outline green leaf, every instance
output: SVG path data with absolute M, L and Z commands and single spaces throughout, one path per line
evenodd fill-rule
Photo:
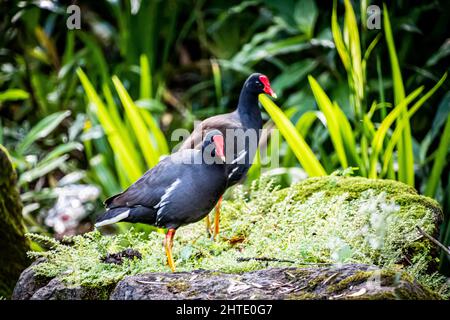
M 110 145 L 115 154 L 123 165 L 123 171 L 128 179 L 128 183 L 130 184 L 138 179 L 144 172 L 140 165 L 141 162 L 139 158 L 133 156 L 133 150 L 134 146 L 125 143 L 116 124 L 111 117 L 108 110 L 93 87 L 91 83 L 85 74 L 81 69 L 77 69 L 77 73 L 84 88 L 87 96 L 89 100 L 95 107 L 94 111 L 106 134 Z
M 335 109 L 332 102 L 330 100 L 319 84 L 317 82 L 312 76 L 307 76 L 313 93 L 320 110 L 322 111 L 326 118 L 328 131 L 341 164 L 344 169 L 348 167 L 348 163 L 342 139 L 339 120 L 335 113 Z
M 19 186 L 22 186 L 24 183 L 31 182 L 39 178 L 44 176 L 50 172 L 58 168 L 65 163 L 65 161 L 69 159 L 69 155 L 63 155 L 63 156 L 56 158 L 45 163 L 40 164 L 36 167 L 21 174 L 18 183 Z
M 351 67 L 349 54 L 343 40 L 341 31 L 337 18 L 337 9 L 336 0 L 333 1 L 332 24 L 332 32 L 335 45 L 339 55 L 346 70 L 349 71 L 351 70 Z
M 151 73 L 149 65 L 148 58 L 145 54 L 144 54 L 140 56 L 140 99 L 148 99 L 152 98 L 152 82 Z
M 380 153 L 383 146 L 383 142 L 386 136 L 388 130 L 392 123 L 397 120 L 405 106 L 409 104 L 413 100 L 423 91 L 423 87 L 419 87 L 399 103 L 387 116 L 382 122 L 380 126 L 376 132 L 374 136 L 371 144 L 372 148 L 372 153 L 370 159 L 370 167 L 369 178 L 377 178 L 377 168 L 378 156 Z
M 275 104 L 273 101 L 264 94 L 259 94 L 259 100 L 274 122 L 296 156 L 300 163 L 309 176 L 321 176 L 326 175 L 326 172 L 310 148 L 303 138 L 297 131 L 292 123 L 285 115 Z
M 398 144 L 399 180 L 408 184 L 414 186 L 414 161 L 411 130 L 407 114 L 407 104 L 402 104 L 403 108 L 398 118 L 398 122 L 404 122 L 404 128 L 402 132 L 402 137 Z M 384 28 L 386 40 L 388 47 L 389 55 L 391 63 L 393 83 L 394 93 L 394 99 L 395 105 L 399 105 L 401 100 L 403 102 L 405 95 L 405 91 L 399 64 L 396 52 L 393 35 L 390 23 L 388 10 L 385 4 L 383 4 L 383 8 L 384 12 L 383 16 L 384 20 Z
M 396 127 L 393 133 L 385 150 L 383 158 L 383 164 L 382 175 L 386 174 L 390 160 L 392 156 L 394 148 L 398 142 L 401 138 L 402 131 L 407 121 L 401 121 Z M 414 104 L 408 112 L 407 118 L 409 124 L 409 120 L 415 113 L 434 93 L 443 83 L 447 77 L 447 73 L 445 73 L 438 83 L 421 98 Z
M 83 150 L 83 146 L 81 143 L 77 142 L 70 142 L 68 143 L 59 145 L 46 155 L 39 163 L 43 164 L 63 155 L 70 152 L 74 150 L 82 151 Z
M 0 92 L 0 102 L 6 101 L 25 100 L 29 98 L 29 93 L 21 89 L 9 89 L 3 92 Z
M 145 159 L 148 166 L 151 167 L 155 166 L 158 162 L 159 158 L 154 146 L 151 140 L 151 134 L 146 125 L 141 115 L 139 108 L 136 106 L 121 82 L 117 76 L 113 76 L 112 80 L 117 91 L 120 99 L 129 119 L 142 153 Z
M 439 183 L 441 179 L 441 175 L 444 169 L 447 164 L 446 158 L 450 145 L 450 114 L 447 118 L 447 120 L 436 154 L 431 173 L 426 185 L 425 194 L 430 197 L 435 197 L 437 188 Z
M 18 145 L 16 150 L 19 154 L 23 155 L 27 150 L 35 141 L 46 137 L 54 130 L 59 126 L 62 121 L 68 117 L 72 113 L 69 111 L 62 111 L 60 112 L 54 113 L 46 117 L 37 123 L 28 133 L 24 138 Z
M 295 7 L 294 12 L 294 19 L 297 24 L 299 30 L 307 35 L 311 38 L 313 36 L 313 32 L 317 17 L 318 14 L 317 7 L 314 0 L 304 0 L 302 1 L 298 1 Z

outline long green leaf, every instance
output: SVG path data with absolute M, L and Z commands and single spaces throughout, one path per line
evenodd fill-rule
M 18 183 L 19 186 L 21 186 L 25 183 L 33 181 L 41 177 L 58 168 L 65 163 L 69 157 L 69 155 L 63 155 L 63 156 L 56 158 L 45 163 L 40 164 L 36 167 L 21 174 Z
M 268 113 L 293 151 L 301 165 L 310 176 L 321 176 L 326 175 L 326 172 L 310 148 L 303 138 L 297 131 L 292 123 L 276 105 L 273 101 L 264 94 L 259 94 L 259 101 Z
M 425 194 L 430 197 L 434 197 L 436 194 L 436 192 L 443 170 L 447 163 L 446 160 L 447 153 L 450 147 L 450 114 L 447 118 L 446 124 L 438 147 L 430 176 L 426 185 Z
M 0 92 L 0 102 L 14 100 L 24 100 L 29 98 L 29 93 L 21 89 L 9 89 L 3 92 Z
M 70 152 L 74 150 L 82 151 L 83 150 L 83 146 L 81 143 L 77 142 L 70 142 L 68 143 L 59 145 L 46 155 L 40 162 L 41 163 L 45 163 L 54 159 Z
M 62 111 L 60 112 L 54 113 L 46 117 L 37 123 L 28 133 L 21 142 L 17 145 L 17 149 L 16 149 L 19 154 L 23 154 L 35 141 L 43 138 L 47 136 L 60 125 L 61 122 L 68 117 L 72 113 L 69 111 Z
M 333 104 L 328 97 L 321 87 L 313 77 L 309 74 L 308 80 L 315 98 L 320 110 L 322 111 L 326 118 L 328 131 L 341 164 L 344 169 L 348 167 L 348 163 L 342 139 L 340 127 L 337 116 L 336 116 Z
M 333 1 L 332 22 L 332 30 L 333 38 L 336 48 L 344 66 L 347 71 L 351 70 L 351 67 L 349 54 L 342 38 L 342 35 L 341 30 L 338 23 L 337 16 L 337 9 L 336 0 Z
M 405 106 L 409 104 L 413 100 L 423 91 L 423 87 L 419 87 L 399 103 L 387 116 L 383 121 L 374 136 L 371 144 L 372 148 L 372 153 L 370 159 L 370 167 L 369 178 L 377 178 L 377 168 L 378 156 L 380 153 L 383 146 L 383 142 L 386 136 L 388 130 L 392 123 L 397 120 Z
M 77 73 L 84 88 L 89 101 L 96 107 L 95 112 L 106 134 L 111 147 L 114 151 L 115 155 L 119 158 L 124 167 L 124 171 L 128 179 L 128 183 L 132 183 L 140 177 L 144 171 L 141 169 L 139 160 L 130 156 L 134 153 L 130 150 L 135 146 L 131 145 L 127 145 L 122 138 L 105 105 L 96 92 L 91 83 L 85 74 L 81 69 L 77 69 Z
M 144 54 L 140 56 L 140 99 L 148 99 L 152 98 L 152 80 L 151 73 L 149 65 L 148 58 L 145 54 Z
M 414 186 L 414 161 L 411 130 L 407 113 L 407 104 L 404 104 L 397 122 L 404 122 L 402 134 L 402 137 L 398 144 L 399 180 Z M 399 64 L 396 52 L 393 35 L 389 18 L 388 10 L 385 4 L 383 4 L 384 31 L 388 48 L 392 71 L 394 94 L 394 99 L 395 105 L 399 105 L 405 96 L 405 91 Z
M 382 175 L 386 174 L 390 161 L 392 158 L 394 148 L 398 142 L 401 138 L 402 131 L 406 122 L 402 122 L 397 125 L 394 131 L 385 150 L 383 158 L 383 164 Z M 447 73 L 445 73 L 438 83 L 431 89 L 421 98 L 414 104 L 408 112 L 408 121 L 415 113 L 434 93 L 443 83 L 447 77 Z
M 151 141 L 151 134 L 144 121 L 141 115 L 138 107 L 136 106 L 121 82 L 117 76 L 113 76 L 112 80 L 117 91 L 120 99 L 129 119 L 142 153 L 145 159 L 148 166 L 151 167 L 155 166 L 158 162 L 159 158 L 157 153 Z

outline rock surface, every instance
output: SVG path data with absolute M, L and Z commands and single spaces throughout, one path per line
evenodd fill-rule
M 26 253 L 30 248 L 29 243 L 25 237 L 25 230 L 23 226 L 22 215 L 22 206 L 16 185 L 17 175 L 13 167 L 6 149 L 0 144 L 0 240 L 1 261 L 0 265 L 0 297 L 10 297 L 16 282 L 20 274 L 30 263 L 27 258 Z
M 198 270 L 190 272 L 170 273 L 151 273 L 126 277 L 116 285 L 96 289 L 78 286 L 66 286 L 56 278 L 46 283 L 30 279 L 30 269 L 24 272 L 15 290 L 14 299 L 52 300 L 57 299 L 75 299 L 150 300 L 195 299 L 440 299 L 438 295 L 426 289 L 403 273 L 386 270 L 381 270 L 376 267 L 360 264 L 348 264 L 339 266 L 296 268 L 273 268 L 237 274 L 230 274 L 212 271 Z M 41 283 L 40 287 L 27 285 L 27 283 Z

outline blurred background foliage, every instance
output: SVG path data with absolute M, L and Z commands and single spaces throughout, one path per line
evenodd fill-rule
M 79 233 L 91 227 L 90 221 L 102 208 L 99 201 L 125 188 L 176 146 L 170 135 L 177 127 L 192 130 L 195 120 L 235 109 L 243 80 L 253 71 L 267 74 L 279 99 L 274 103 L 262 97 L 265 128 L 279 127 L 281 134 L 263 139 L 261 147 L 271 151 L 271 144 L 278 144 L 281 150 L 280 168 L 266 168 L 259 156 L 249 175 L 249 181 L 257 178 L 262 170 L 277 177 L 280 184 L 286 185 L 310 175 L 329 174 L 338 170 L 368 177 L 397 179 L 414 186 L 422 193 L 437 199 L 442 205 L 446 214 L 441 240 L 449 246 L 450 176 L 448 153 L 450 138 L 450 86 L 445 74 L 449 70 L 450 41 L 448 37 L 450 5 L 449 1 L 394 1 L 383 8 L 383 3 L 375 1 L 319 1 L 311 0 L 261 1 L 123 0 L 97 1 L 16 1 L 0 0 L 2 18 L 0 24 L 0 142 L 10 150 L 18 172 L 26 222 L 29 230 L 45 233 L 55 232 L 44 221 L 59 195 L 55 190 L 73 184 L 95 185 L 100 192 L 96 205 L 78 219 L 79 224 L 67 233 Z M 68 30 L 66 7 L 72 3 L 81 8 L 81 30 Z M 369 30 L 365 22 L 368 18 L 367 7 L 373 3 L 382 9 L 381 29 Z

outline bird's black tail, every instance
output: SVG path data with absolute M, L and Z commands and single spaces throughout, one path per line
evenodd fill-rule
M 150 224 L 154 224 L 156 220 L 156 214 L 155 209 L 150 208 L 142 206 L 137 206 L 133 207 L 118 207 L 109 209 L 102 215 L 98 217 L 95 226 L 96 227 L 113 224 L 120 221 L 127 222 L 137 222 Z

